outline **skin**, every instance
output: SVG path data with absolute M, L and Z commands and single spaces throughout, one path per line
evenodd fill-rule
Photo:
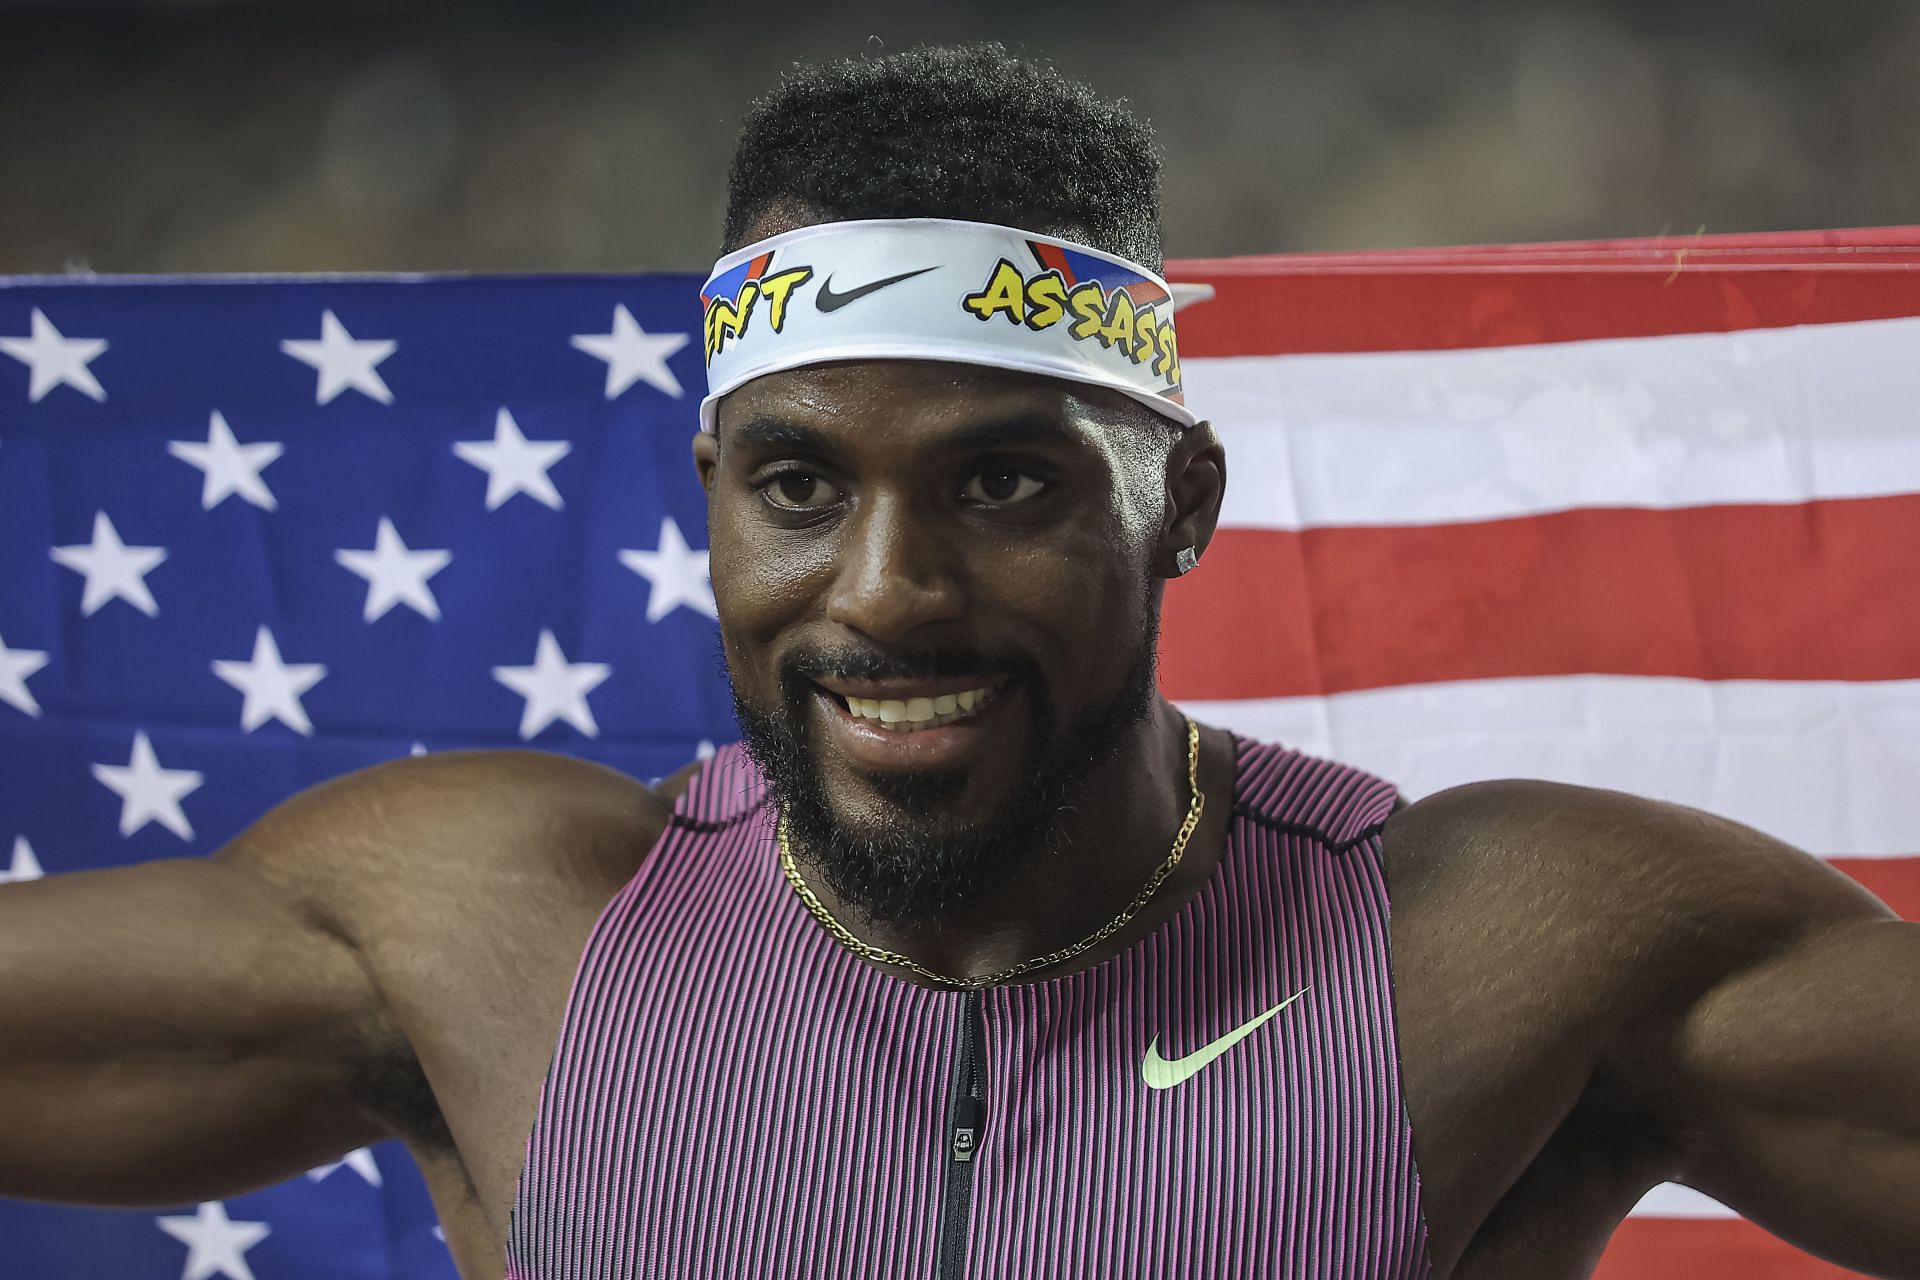
M 654 789 L 585 761 L 515 750 L 401 760 L 331 781 L 287 800 L 211 859 L 160 862 L 0 888 L 0 1194 L 98 1204 L 176 1203 L 232 1195 L 389 1136 L 404 1137 L 423 1167 L 464 1275 L 499 1276 L 515 1180 L 575 964 L 596 916 L 655 843 L 692 766 Z M 1439 1280 L 1585 1277 L 1613 1228 L 1645 1189 L 1665 1179 L 1696 1185 L 1813 1252 L 1874 1275 L 1920 1277 L 1920 933 L 1819 860 L 1723 819 L 1617 792 L 1504 780 L 1448 790 L 1396 811 L 1383 832 L 1405 1091 Z M 1051 680 L 1064 717 L 1111 689 L 1125 667 L 1116 637 L 1140 634 L 1143 570 L 1167 578 L 1179 547 L 1206 546 L 1219 511 L 1226 461 L 1210 428 L 1189 432 L 1147 472 L 1126 439 L 1130 402 L 1015 375 L 910 362 L 869 362 L 768 376 L 727 400 L 717 440 L 695 441 L 696 469 L 709 494 L 713 575 L 729 659 L 745 691 L 768 696 L 778 657 L 794 644 L 993 644 L 1031 654 Z M 1163 858 L 1186 803 L 1182 719 L 1159 700 L 1066 820 L 1064 847 L 967 911 L 917 929 L 871 924 L 865 936 L 947 972 L 980 974 L 1071 941 L 1107 920 Z M 1128 926 L 1057 973 L 1091 964 L 1141 939 L 1203 885 L 1223 851 L 1233 786 L 1230 739 L 1207 728 L 1200 766 L 1207 814 L 1175 876 Z M 768 506 L 753 483 L 775 467 L 813 469 L 843 505 L 806 530 Z M 1043 471 L 1055 486 L 1045 509 L 982 511 L 960 501 L 980 472 Z M 1049 426 L 1050 440 L 969 452 L 955 437 L 1008 418 Z M 843 761 L 822 760 L 833 796 L 854 815 L 885 816 Z M 730 440 L 748 421 L 778 417 L 814 433 L 807 447 Z M 1017 780 L 987 767 L 958 804 L 990 804 Z
M 1089 637 L 1142 637 L 1148 624 L 1139 584 L 1146 564 L 1171 577 L 1175 544 L 1205 546 L 1224 485 L 1224 455 L 1209 429 L 1182 441 L 1182 506 L 1196 515 L 1171 521 L 1157 473 L 1148 485 L 1123 479 L 1161 461 L 1130 402 L 1115 393 L 1077 396 L 1056 381 L 1021 374 L 897 360 L 877 366 L 827 366 L 761 379 L 728 398 L 719 435 L 695 440 L 695 461 L 712 513 L 710 561 L 729 668 L 742 695 L 763 706 L 778 703 L 777 663 L 791 647 L 854 648 L 883 655 L 919 647 L 1027 654 L 1047 677 L 1060 723 L 1069 722 L 1122 685 L 1135 651 L 1124 644 L 1089 644 Z M 1150 716 L 1090 778 L 1063 845 L 1108 850 L 1105 856 L 1041 858 L 975 905 L 941 920 L 936 930 L 862 919 L 869 941 L 906 950 L 940 972 L 991 972 L 1062 945 L 1055 933 L 1066 923 L 1071 940 L 1103 925 L 1162 861 L 1186 810 L 1185 719 L 1158 698 Z M 817 753 L 835 810 L 857 824 L 960 823 L 968 813 L 998 810 L 1020 784 L 1027 725 L 1017 685 L 1002 693 L 1001 735 L 951 804 L 913 813 L 896 810 L 831 749 Z M 1202 789 L 1231 790 L 1233 748 L 1223 734 L 1212 733 L 1203 752 Z M 1202 830 L 1208 850 L 1224 842 L 1228 807 L 1216 806 Z M 1013 490 L 1046 489 L 1011 503 L 984 502 L 988 481 Z M 1198 858 L 1180 869 L 1185 887 L 1203 883 L 1211 860 Z M 993 447 L 958 443 L 984 428 L 997 428 Z M 824 885 L 815 885 L 836 917 L 849 911 Z

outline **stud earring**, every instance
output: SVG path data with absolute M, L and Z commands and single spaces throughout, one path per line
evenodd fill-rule
M 1199 557 L 1196 550 L 1192 545 L 1180 550 L 1176 553 L 1175 562 L 1178 575 L 1184 575 L 1196 567 Z

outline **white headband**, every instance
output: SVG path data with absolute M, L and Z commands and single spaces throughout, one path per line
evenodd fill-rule
M 853 220 L 810 226 L 771 237 L 720 258 L 701 291 L 709 391 L 701 405 L 702 429 L 714 430 L 718 399 L 752 379 L 769 373 L 831 361 L 889 358 L 929 359 L 1000 367 L 1113 388 L 1187 428 L 1197 420 L 1184 404 L 1170 290 L 1162 277 L 1133 262 L 1079 244 L 997 225 L 940 219 Z

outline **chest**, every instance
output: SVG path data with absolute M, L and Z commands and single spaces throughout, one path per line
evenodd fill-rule
M 1424 852 L 1388 841 L 1369 885 L 1361 862 L 1329 899 L 1328 863 L 1304 859 L 1296 876 L 1199 899 L 1168 924 L 1154 971 L 1127 976 L 1128 1001 L 1056 983 L 1012 990 L 983 1020 L 986 1084 L 993 1094 L 977 1173 L 984 1247 L 1014 1247 L 992 1224 L 1019 1220 L 1022 1200 L 1065 1185 L 1098 1216 L 1152 1220 L 1113 1195 L 1199 1195 L 1201 1204 L 1236 1204 L 1258 1223 L 1313 1199 L 1275 1171 L 1339 1168 L 1345 1124 L 1408 1136 L 1437 1269 L 1444 1276 L 1507 1193 L 1549 1156 L 1589 1086 L 1602 980 L 1594 947 L 1534 890 L 1470 891 L 1405 873 Z M 455 900 L 408 904 L 411 919 L 462 921 L 459 931 L 396 930 L 381 972 L 455 1139 L 452 1153 L 419 1152 L 454 1247 L 474 1274 L 498 1274 L 548 1068 L 572 1052 L 637 1065 L 628 1100 L 684 1094 L 695 1099 L 650 1127 L 654 1149 L 586 1153 L 609 1167 L 672 1169 L 676 1194 L 721 1198 L 677 1213 L 712 1212 L 742 1185 L 773 1184 L 843 1214 L 863 1195 L 885 1198 L 888 1222 L 900 1222 L 901 1186 L 911 1187 L 921 1229 L 889 1232 L 900 1248 L 936 1248 L 963 1034 L 955 998 L 894 983 L 823 985 L 801 957 L 826 940 L 796 917 L 772 937 L 746 938 L 730 922 L 786 908 L 784 884 L 753 881 L 703 902 L 691 881 L 626 937 L 648 952 L 589 1007 L 568 1002 L 597 920 L 633 877 L 639 858 L 581 875 L 474 879 Z M 1140 1064 L 1149 1043 L 1168 1061 L 1186 1060 L 1306 986 L 1332 998 L 1356 974 L 1362 982 L 1335 1005 L 1372 1012 L 1343 1029 L 1312 1001 L 1286 1010 L 1173 1090 L 1141 1089 Z M 1210 1246 L 1258 1234 L 1189 1203 L 1182 1216 Z M 567 1019 L 615 1029 L 589 1050 L 562 1037 Z M 697 1185 L 681 1175 L 715 1169 L 716 1150 L 737 1164 Z M 1198 963 L 1191 938 L 1212 937 L 1218 953 Z M 1402 1100 L 1411 1132 L 1384 1124 Z M 1134 1232 L 1128 1248 L 1166 1248 Z M 845 1235 L 840 1219 L 814 1225 Z
M 1343 1274 L 1417 1276 L 1423 1263 L 1418 1191 L 1396 1079 L 1379 889 L 1365 860 L 1296 859 L 1291 875 L 1254 875 L 1229 859 L 1208 889 L 1138 944 L 1083 974 L 971 996 L 913 987 L 867 966 L 825 937 L 762 858 L 699 860 L 695 849 L 674 870 L 624 890 L 588 945 L 527 1150 L 508 1255 L 521 1274 L 648 1274 L 669 1262 L 682 1274 L 788 1273 L 931 1274 L 958 1253 L 971 1275 L 1108 1274 L 1309 1275 L 1332 1257 L 1352 1261 Z

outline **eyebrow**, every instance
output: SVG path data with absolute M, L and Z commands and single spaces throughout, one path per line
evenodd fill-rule
M 973 423 L 941 436 L 937 446 L 941 452 L 957 454 L 974 453 L 1028 446 L 1073 446 L 1081 443 L 1077 434 L 1046 413 L 1025 413 Z M 727 432 L 733 442 L 744 447 L 787 448 L 823 452 L 832 450 L 835 442 L 820 430 L 796 420 L 769 415 L 756 415 Z
M 1082 443 L 1078 435 L 1051 416 L 1036 412 L 971 424 L 943 437 L 940 446 L 943 451 L 954 453 L 972 453 L 1027 446 L 1073 446 Z
M 734 443 L 744 446 L 785 447 L 824 451 L 830 444 L 819 430 L 793 420 L 766 415 L 757 415 L 731 429 L 728 433 Z

